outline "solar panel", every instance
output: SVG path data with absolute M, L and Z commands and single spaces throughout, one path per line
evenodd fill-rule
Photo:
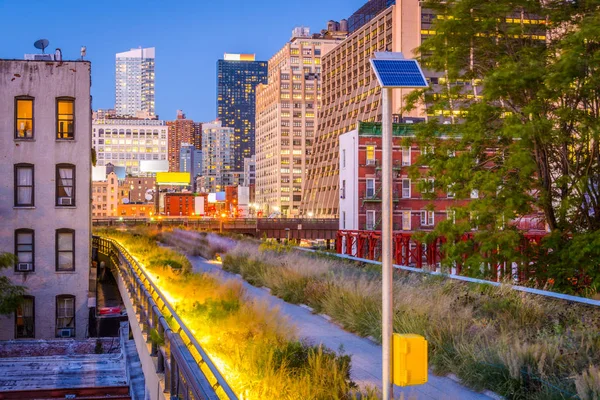
M 398 59 L 370 59 L 372 65 L 379 82 L 382 87 L 412 87 L 419 88 L 428 86 L 425 78 L 416 60 Z

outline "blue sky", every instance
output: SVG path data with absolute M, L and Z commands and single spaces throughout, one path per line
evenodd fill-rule
M 92 61 L 92 92 L 94 108 L 110 108 L 114 106 L 114 54 L 137 47 L 156 47 L 156 111 L 162 119 L 175 119 L 176 109 L 183 109 L 189 118 L 199 121 L 213 120 L 216 112 L 216 62 L 225 53 L 256 53 L 258 60 L 267 60 L 288 41 L 294 26 L 309 26 L 313 33 L 325 28 L 328 20 L 347 18 L 367 0 L 305 0 L 298 2 L 275 0 L 187 0 L 181 1 L 147 0 L 96 1 L 82 0 L 0 0 L 0 58 L 22 58 L 23 54 L 39 52 L 32 43 L 39 38 L 47 38 L 51 42 L 46 52 L 53 52 L 57 46 L 62 49 L 64 59 L 77 59 L 82 45 L 87 47 L 87 60 Z

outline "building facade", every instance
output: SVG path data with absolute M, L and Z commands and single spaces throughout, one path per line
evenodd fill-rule
M 191 177 L 192 190 L 196 192 L 196 177 L 202 174 L 203 166 L 203 157 L 202 150 L 198 150 L 194 145 L 186 143 L 182 143 L 180 151 L 180 161 L 179 172 L 189 172 Z
M 195 195 L 192 193 L 166 193 L 164 196 L 164 200 L 165 204 L 164 213 L 168 216 L 195 216 Z
M 234 128 L 233 151 L 234 151 L 232 168 L 238 171 L 243 170 L 243 159 L 255 155 L 255 92 L 258 84 L 267 83 L 267 61 L 256 61 L 253 54 L 226 54 L 223 59 L 217 61 L 217 116 L 222 122 L 224 127 Z
M 356 129 L 358 121 L 381 122 L 382 110 L 380 102 L 380 88 L 369 62 L 374 52 L 383 51 L 403 52 L 405 58 L 414 58 L 414 50 L 422 43 L 421 27 L 422 11 L 419 2 L 403 2 L 383 9 L 374 6 L 382 0 L 371 0 L 365 6 L 373 6 L 372 16 L 357 29 L 343 42 L 323 57 L 322 99 L 317 132 L 312 151 L 314 155 L 308 163 L 306 189 L 301 209 L 302 214 L 312 213 L 315 217 L 338 218 L 339 211 L 339 135 Z M 394 89 L 392 99 L 392 111 L 399 114 L 403 98 L 411 90 Z M 411 119 L 415 122 L 420 118 L 424 118 L 425 114 L 423 108 L 416 108 L 409 114 L 402 115 L 406 119 Z M 352 26 L 351 18 L 348 23 Z
M 116 54 L 115 74 L 116 78 L 115 95 L 116 93 L 115 106 L 115 111 L 117 116 L 131 117 L 136 117 L 136 112 L 141 111 L 147 112 L 153 116 L 155 113 L 155 48 L 140 48 Z
M 381 230 L 382 212 L 382 147 L 380 123 L 359 123 L 357 128 L 340 136 L 339 173 L 339 185 L 340 229 L 355 230 Z M 393 174 L 392 187 L 393 209 L 393 230 L 413 231 L 432 230 L 438 222 L 445 220 L 454 207 L 464 206 L 465 200 L 456 199 L 453 193 L 436 191 L 434 200 L 423 195 L 433 190 L 434 181 L 430 179 L 426 181 L 414 181 L 409 177 L 408 168 L 416 163 L 423 150 L 416 143 L 408 144 L 415 135 L 410 124 L 393 124 L 393 143 L 392 158 Z M 421 171 L 425 170 L 427 166 L 420 166 Z
M 144 160 L 152 161 L 167 160 L 168 127 L 164 121 L 157 120 L 126 118 L 93 120 L 92 144 L 97 154 L 97 166 L 103 166 L 109 163 L 126 168 L 127 174 L 138 175 L 141 171 L 140 162 Z
M 2 153 L 0 160 L 0 173 L 4 178 L 0 184 L 0 198 L 4 199 L 0 207 L 0 252 L 14 253 L 17 258 L 15 265 L 0 272 L 11 279 L 12 283 L 26 287 L 26 298 L 14 314 L 0 317 L 0 340 L 17 339 L 49 339 L 65 337 L 85 338 L 88 332 L 89 306 L 95 303 L 95 293 L 90 292 L 91 256 L 91 211 L 90 207 L 91 179 L 91 64 L 86 61 L 34 61 L 0 60 L 0 146 Z
M 118 192 L 118 200 L 119 204 L 154 204 L 154 199 L 156 187 L 156 177 L 127 177 L 124 179 L 119 181 Z
M 303 194 L 307 161 L 310 157 L 317 124 L 317 112 L 321 94 L 321 58 L 342 41 L 345 35 L 340 33 L 311 36 L 307 29 L 294 29 L 293 34 L 297 35 L 269 60 L 268 84 L 259 86 L 257 90 L 256 167 L 256 200 L 267 214 L 275 207 L 282 215 L 298 216 Z
M 252 157 L 244 159 L 244 183 L 246 186 L 255 185 L 256 175 L 256 157 L 254 154 Z
M 231 184 L 232 174 L 234 170 L 234 150 L 233 145 L 235 138 L 234 128 L 223 126 L 222 121 L 217 120 L 210 123 L 204 123 L 202 129 L 203 166 L 201 184 L 199 191 L 206 192 L 216 192 L 223 191 L 225 185 Z M 243 180 L 243 171 L 237 171 L 241 174 Z
M 172 172 L 183 172 L 180 168 L 180 152 L 182 143 L 192 144 L 197 150 L 202 150 L 202 124 L 186 118 L 185 114 L 181 110 L 177 110 L 177 119 L 173 121 L 167 121 L 167 125 L 169 130 L 168 141 L 168 149 L 169 171 Z
M 119 182 L 117 176 L 114 172 L 111 172 L 107 175 L 105 180 L 92 182 L 92 218 L 113 217 L 118 216 L 117 208 L 119 201 Z

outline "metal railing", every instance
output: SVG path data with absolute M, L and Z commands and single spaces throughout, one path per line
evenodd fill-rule
M 114 240 L 93 235 L 93 246 L 99 253 L 109 257 L 119 276 L 129 292 L 121 294 L 130 298 L 135 308 L 136 316 L 129 316 L 131 323 L 137 322 L 151 344 L 150 355 L 156 358 L 155 366 L 157 374 L 164 374 L 164 391 L 170 394 L 164 398 L 197 399 L 238 399 L 235 394 L 210 358 L 182 321 L 155 284 L 150 280 L 146 272 L 124 247 Z M 159 337 L 151 339 L 153 329 Z M 137 317 L 137 321 L 131 321 L 132 317 Z

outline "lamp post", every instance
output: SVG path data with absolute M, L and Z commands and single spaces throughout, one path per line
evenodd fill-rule
M 382 90 L 382 212 L 382 390 L 383 400 L 393 399 L 392 370 L 393 303 L 393 277 L 392 238 L 393 214 L 392 185 L 393 181 L 392 170 L 392 148 L 393 144 L 392 107 L 392 88 L 423 88 L 428 86 L 425 78 L 417 61 L 404 59 L 402 53 L 384 52 L 375 52 L 375 58 L 370 60 L 371 64 Z

